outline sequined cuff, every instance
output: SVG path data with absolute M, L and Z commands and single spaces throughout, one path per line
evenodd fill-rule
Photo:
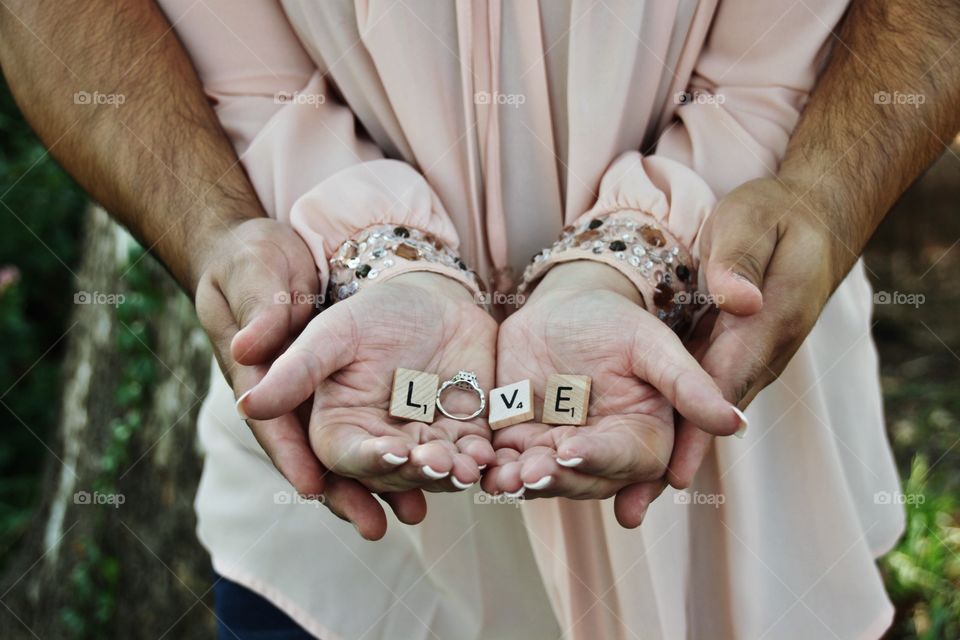
M 383 282 L 403 273 L 419 271 L 433 272 L 455 279 L 466 287 L 480 304 L 485 303 L 486 298 L 481 280 L 460 258 L 454 251 L 447 247 L 432 234 L 412 227 L 389 225 L 376 225 L 365 229 L 343 243 L 330 260 L 330 280 L 328 286 L 328 300 L 332 304 L 345 299 L 376 282 Z
M 680 335 L 684 335 L 691 326 L 693 316 L 699 306 L 696 294 L 696 269 L 694 260 L 685 247 L 664 229 L 652 215 L 631 209 L 599 215 L 563 229 L 559 239 L 555 244 L 534 256 L 533 261 L 525 270 L 518 292 L 525 293 L 554 266 L 560 263 L 581 260 L 599 261 L 615 268 L 626 276 L 637 287 L 647 308 Z

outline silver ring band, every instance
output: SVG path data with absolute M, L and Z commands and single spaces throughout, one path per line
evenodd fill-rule
M 482 414 L 485 409 L 486 402 L 485 395 L 479 384 L 475 373 L 461 370 L 452 378 L 444 382 L 438 390 L 436 397 L 436 406 L 442 414 L 454 420 L 465 421 L 471 420 Z M 449 413 L 443 406 L 441 400 L 442 393 L 452 387 L 462 390 L 475 392 L 479 397 L 480 402 L 477 410 L 471 414 L 467 415 L 458 415 Z

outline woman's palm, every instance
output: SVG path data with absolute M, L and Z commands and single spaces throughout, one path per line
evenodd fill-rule
M 631 301 L 615 293 L 601 290 L 588 293 L 552 292 L 538 297 L 504 323 L 500 332 L 497 377 L 499 385 L 530 378 L 535 391 L 537 408 L 541 408 L 547 379 L 553 373 L 587 375 L 593 380 L 587 425 L 554 427 L 537 422 L 512 426 L 496 433 L 495 442 L 500 450 L 497 477 L 485 488 L 515 492 L 521 482 L 535 486 L 538 480 L 552 475 L 551 484 L 541 491 L 546 495 L 565 495 L 569 497 L 607 497 L 629 482 L 661 477 L 668 463 L 673 440 L 673 407 L 657 389 L 637 376 L 644 367 L 639 358 L 655 358 L 662 347 L 653 340 L 645 345 L 643 327 L 662 323 Z M 581 459 L 574 469 L 557 466 L 556 458 L 567 463 Z M 657 332 L 650 331 L 651 340 Z

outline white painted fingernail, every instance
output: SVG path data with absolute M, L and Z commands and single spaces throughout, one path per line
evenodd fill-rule
M 428 465 L 424 465 L 421 469 L 424 475 L 431 479 L 437 480 L 445 478 L 451 473 L 449 472 L 439 472 L 433 469 Z
M 253 388 L 251 388 L 240 396 L 237 400 L 235 404 L 235 408 L 241 419 L 245 420 L 249 419 L 248 415 L 244 411 L 241 406 L 241 404 L 246 397 L 252 392 Z
M 567 459 L 557 458 L 557 463 L 563 467 L 572 468 L 577 466 L 583 462 L 583 457 L 574 457 L 576 458 Z
M 738 416 L 739 420 L 739 425 L 738 429 L 734 434 L 737 438 L 742 439 L 745 437 L 745 434 L 749 426 L 749 422 L 744 413 L 736 406 L 732 406 L 734 413 Z
M 468 483 L 464 483 L 458 480 L 455 476 L 451 476 L 451 482 L 457 489 L 461 490 L 465 490 L 473 486 L 475 482 Z
M 523 486 L 515 492 L 504 492 L 503 496 L 504 495 L 509 498 L 516 498 L 521 497 L 524 493 L 527 487 Z
M 484 465 L 479 465 L 479 467 L 478 467 L 481 471 L 487 468 L 488 465 L 486 464 L 482 464 Z
M 395 454 L 389 452 L 382 455 L 382 459 L 386 462 L 391 465 L 401 465 L 408 461 L 408 457 L 399 456 Z
M 531 483 L 524 483 L 525 488 L 532 490 L 539 490 L 543 489 L 547 487 L 551 484 L 553 479 L 552 475 L 548 475 L 543 477 L 535 482 Z

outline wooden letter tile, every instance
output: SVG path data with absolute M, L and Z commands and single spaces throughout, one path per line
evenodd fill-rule
M 427 423 L 431 423 L 434 419 L 436 396 L 439 385 L 439 379 L 437 375 L 403 368 L 397 368 L 394 374 L 389 415 L 393 417 L 402 419 Z
M 587 376 L 562 374 L 553 374 L 548 378 L 545 393 L 542 422 L 546 424 L 559 425 L 575 425 L 580 426 L 586 424 L 591 386 L 591 378 Z
M 490 406 L 488 422 L 491 429 L 496 430 L 523 422 L 534 420 L 534 400 L 532 386 L 529 379 L 522 381 L 494 389 L 490 393 Z

